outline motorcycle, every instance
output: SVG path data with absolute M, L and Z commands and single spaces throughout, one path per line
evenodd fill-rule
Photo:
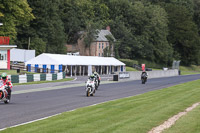
M 88 78 L 88 81 L 86 83 L 86 95 L 87 97 L 92 96 L 94 95 L 95 91 L 95 81 L 89 80 Z
M 141 76 L 142 85 L 143 83 L 144 85 L 146 81 L 147 83 L 147 78 L 148 76 L 146 72 L 143 72 Z
M 95 76 L 95 89 L 97 90 L 100 84 L 100 80 L 101 80 L 100 76 Z
M 6 84 L 4 84 L 1 80 L 0 83 L 0 101 L 4 101 L 5 104 L 8 104 L 10 101 L 10 97 L 8 96 L 8 92 L 6 88 Z

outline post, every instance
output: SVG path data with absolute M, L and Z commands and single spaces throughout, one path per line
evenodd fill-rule
M 101 72 L 100 72 L 102 76 L 102 65 L 101 67 Z
M 30 43 L 30 38 L 29 36 L 28 45 L 28 49 L 29 51 Z
M 106 74 L 108 74 L 108 66 L 106 66 Z
M 7 69 L 10 70 L 10 50 L 11 49 L 7 50 Z
M 85 66 L 83 66 L 83 75 L 84 77 L 85 70 Z
M 71 66 L 71 78 L 72 76 L 72 64 Z
M 80 65 L 79 70 L 79 74 L 81 77 L 81 70 L 82 70 Z
M 76 78 L 77 67 L 76 65 L 75 68 L 75 76 Z

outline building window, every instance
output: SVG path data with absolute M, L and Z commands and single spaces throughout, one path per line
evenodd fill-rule
M 101 43 L 99 43 L 99 50 L 101 47 Z
M 104 56 L 103 52 L 102 54 L 102 58 Z
M 0 51 L 0 60 L 5 60 L 6 62 L 7 58 L 7 51 Z
M 106 47 L 108 47 L 108 43 L 106 41 Z
M 99 56 L 102 56 L 100 54 L 99 52 Z
M 102 43 L 102 50 L 104 47 L 104 43 Z

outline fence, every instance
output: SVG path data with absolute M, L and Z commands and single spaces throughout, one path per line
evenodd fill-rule
M 52 74 L 33 74 L 17 75 L 8 75 L 8 77 L 11 81 L 13 83 L 24 83 L 38 81 L 48 81 L 57 80 L 64 79 L 65 77 L 65 72 L 60 72 L 62 73 Z
M 62 70 L 58 70 L 46 68 L 33 67 L 28 65 L 27 67 L 26 65 L 26 71 L 29 72 L 42 73 L 57 73 L 62 72 Z

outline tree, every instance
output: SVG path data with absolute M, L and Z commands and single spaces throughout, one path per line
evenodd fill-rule
M 198 33 L 198 30 L 196 25 L 193 21 L 193 16 L 191 16 L 190 12 L 186 7 L 179 5 L 168 4 L 166 7 L 166 11 L 168 12 L 169 18 L 169 33 L 168 40 L 172 45 L 174 49 L 174 58 L 177 60 L 181 60 L 182 63 L 186 65 L 197 64 L 199 63 L 199 51 L 200 41 Z
M 101 26 L 105 26 L 107 24 L 109 15 L 107 6 L 103 3 L 100 2 L 100 0 L 93 1 L 91 0 L 63 0 L 63 3 L 61 7 L 62 12 L 61 15 L 62 20 L 64 24 L 65 29 L 65 33 L 66 33 L 68 38 L 67 42 L 70 43 L 74 44 L 77 43 L 77 39 L 80 37 L 80 33 L 79 35 L 78 32 L 83 31 L 88 28 L 88 23 L 97 23 Z
M 12 43 L 16 40 L 17 36 L 17 26 L 24 26 L 28 25 L 29 21 L 33 20 L 34 18 L 33 14 L 32 13 L 31 14 L 32 10 L 29 6 L 27 2 L 27 0 L 0 0 L 0 10 L 1 8 L 0 15 L 0 22 L 4 23 L 2 24 L 4 25 L 0 27 L 0 36 L 9 36 L 11 39 L 11 43 Z
M 19 27 L 18 43 L 22 45 L 22 47 L 27 48 L 28 40 L 29 36 L 31 39 L 31 47 L 29 48 L 35 48 L 37 54 L 40 54 L 44 52 L 55 53 L 66 53 L 65 43 L 66 37 L 64 30 L 64 25 L 61 19 L 59 6 L 62 4 L 60 0 L 41 0 L 43 1 L 37 0 L 28 0 L 28 2 L 33 10 L 33 12 L 36 18 L 32 22 L 31 20 L 30 26 L 24 27 Z M 33 46 L 34 43 L 37 46 Z
M 82 36 L 83 40 L 84 38 L 84 43 L 86 48 L 89 48 L 89 55 L 91 55 L 91 47 L 90 47 L 92 42 L 94 42 L 97 38 L 97 34 L 98 36 L 99 30 L 97 30 L 101 28 L 98 27 L 98 24 L 92 23 L 88 23 L 86 31 L 85 30 Z

